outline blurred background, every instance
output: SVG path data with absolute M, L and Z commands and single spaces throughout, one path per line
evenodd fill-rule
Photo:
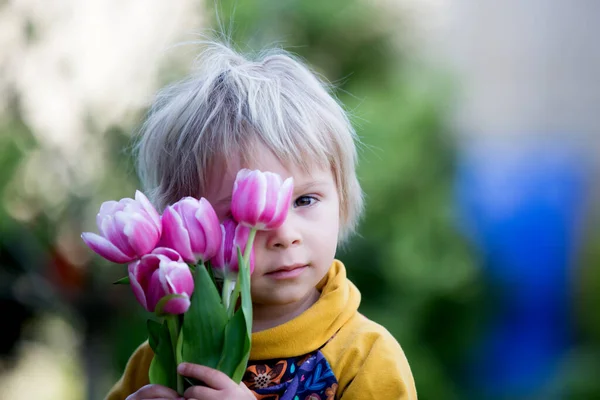
M 102 201 L 132 196 L 139 186 L 130 153 L 131 141 L 157 88 L 184 76 L 199 48 L 189 43 L 208 29 L 227 29 L 243 52 L 277 44 L 300 55 L 338 87 L 337 95 L 346 105 L 362 139 L 359 175 L 367 196 L 367 211 L 358 236 L 338 254 L 363 294 L 361 312 L 387 327 L 402 344 L 413 370 L 420 399 L 600 399 L 600 237 L 598 183 L 600 144 L 600 46 L 600 2 L 544 0 L 465 1 L 435 0 L 247 0 L 241 1 L 77 0 L 10 0 L 0 2 L 0 383 L 0 399 L 101 399 L 120 375 L 131 352 L 145 337 L 145 316 L 126 287 L 110 285 L 125 272 L 90 252 L 79 238 L 82 231 L 96 231 L 95 216 Z

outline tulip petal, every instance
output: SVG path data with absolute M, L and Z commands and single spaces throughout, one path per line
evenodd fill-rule
M 137 214 L 141 214 L 146 215 L 146 214 L 141 205 L 136 201 L 129 198 L 124 198 L 126 199 L 121 199 L 119 203 L 123 207 L 119 210 L 117 210 L 112 214 L 115 215 L 120 212 L 129 215 Z
M 265 192 L 265 206 L 261 214 L 260 218 L 260 222 L 266 226 L 269 226 L 272 220 L 277 217 L 278 210 L 278 206 L 279 190 L 281 186 L 281 177 L 277 174 L 269 172 L 265 172 L 264 175 L 266 181 Z
M 135 256 L 130 256 L 124 253 L 111 242 L 103 237 L 94 233 L 88 232 L 84 232 L 81 236 L 86 245 L 99 255 L 112 262 L 119 263 L 126 263 L 134 260 Z
M 195 263 L 196 261 L 193 254 L 188 233 L 184 226 L 181 218 L 173 208 L 172 205 L 166 208 L 163 214 L 162 221 L 162 235 L 160 243 L 162 246 L 171 248 L 178 252 L 186 262 Z
M 246 245 L 247 245 L 248 237 L 249 239 L 250 228 L 247 227 L 242 225 L 237 225 L 234 232 L 233 245 L 235 246 L 239 246 L 241 249 L 243 254 L 244 253 Z
M 152 222 L 152 221 L 145 218 L 142 214 L 137 213 L 129 216 L 124 221 L 123 233 L 127 237 L 129 245 L 138 256 L 142 256 L 151 252 L 156 245 L 160 237 L 160 232 Z M 122 212 L 118 212 L 115 217 L 120 218 L 124 213 Z
M 193 293 L 194 287 L 194 282 L 193 277 L 189 268 L 185 263 L 169 262 L 161 265 L 161 273 L 160 277 L 164 288 L 166 288 L 168 293 L 179 294 L 186 293 L 189 297 Z
M 247 174 L 242 174 L 238 173 L 238 177 L 243 177 L 243 179 L 236 178 L 236 182 L 232 196 L 231 210 L 234 217 L 238 222 L 250 227 L 258 227 L 260 216 L 264 209 L 266 199 L 265 195 L 266 189 L 266 179 L 260 171 L 252 171 Z
M 150 254 L 143 257 L 137 262 L 129 264 L 129 271 L 133 273 L 135 279 L 140 285 L 142 289 L 146 292 L 149 287 L 149 282 L 150 278 L 154 272 L 158 269 L 161 261 L 161 257 L 153 254 Z
M 216 256 L 211 259 L 211 266 L 220 273 L 236 273 L 239 271 L 237 254 L 238 245 L 243 255 L 245 250 L 250 232 L 250 228 L 241 224 L 236 223 L 232 218 L 226 218 L 221 225 L 221 244 Z M 251 250 L 251 272 L 254 268 L 254 249 Z
M 207 239 L 203 224 L 202 218 L 198 219 L 196 216 L 200 207 L 200 202 L 192 197 L 188 197 L 178 202 L 176 210 L 180 216 L 186 229 L 187 233 L 189 237 L 191 250 L 194 254 L 194 259 L 203 258 Z
M 156 227 L 160 230 L 161 225 L 160 216 L 154 207 L 150 202 L 146 196 L 140 191 L 136 190 L 135 196 L 135 200 L 138 201 L 143 208 L 150 217 L 154 223 Z
M 281 186 L 278 191 L 276 208 L 277 210 L 274 216 L 271 220 L 266 227 L 266 229 L 275 229 L 281 226 L 284 222 L 287 217 L 291 202 L 293 194 L 293 178 L 290 177 L 285 180 Z
M 216 253 L 210 260 L 212 268 L 219 270 L 223 269 L 225 266 L 226 260 L 225 262 L 226 246 L 226 229 L 224 225 L 220 225 L 221 235 L 221 239 L 218 251 Z M 224 223 L 232 220 L 226 219 Z
M 130 285 L 135 296 L 138 301 L 145 309 L 149 311 L 147 305 L 146 298 L 144 290 L 141 285 L 138 281 L 136 277 L 136 273 L 135 273 L 138 268 L 137 264 L 141 261 L 137 261 L 130 264 L 128 269 L 129 271 Z
M 122 206 L 119 202 L 111 200 L 112 201 L 106 201 L 102 203 L 99 211 L 96 217 L 96 222 L 102 236 L 107 236 L 102 230 L 102 222 L 104 218 L 109 215 L 115 215 L 113 214 L 122 209 Z
M 246 178 L 253 172 L 249 169 L 244 168 L 244 169 L 239 170 L 237 174 L 236 173 L 236 178 L 234 182 L 233 192 L 237 191 L 237 188 L 240 182 L 246 179 Z
M 186 295 L 177 296 L 172 298 L 166 302 L 163 308 L 163 313 L 170 314 L 182 314 L 186 312 L 189 308 L 191 303 L 190 298 Z
M 214 257 L 217 252 L 218 252 L 222 237 L 222 233 L 218 217 L 214 209 L 208 200 L 200 198 L 198 209 L 195 214 L 195 218 L 202 226 L 205 239 L 205 245 L 202 251 L 202 257 L 204 260 L 208 260 Z
M 178 253 L 174 250 L 170 248 L 164 247 L 156 247 L 152 252 L 153 255 L 160 255 L 164 256 L 173 261 L 182 262 L 183 262 L 183 260 L 180 255 L 179 253 Z
M 149 280 L 149 284 L 146 293 L 147 306 L 148 306 L 147 310 L 153 313 L 159 300 L 163 297 L 168 294 L 164 289 L 160 281 L 160 268 L 153 272 Z
M 247 243 L 249 237 L 250 229 L 246 226 L 239 224 L 235 227 L 234 236 L 231 242 L 231 248 L 230 253 L 229 266 L 228 270 L 232 272 L 239 272 L 239 265 L 237 253 L 237 248 L 239 247 L 242 254 L 243 255 L 246 249 Z
M 239 224 L 229 218 L 228 220 L 224 221 L 225 234 L 226 236 L 224 250 L 224 268 L 228 271 L 237 270 L 237 265 L 236 234 L 237 230 L 249 230 L 249 228 Z
M 129 215 L 119 210 L 115 215 L 107 215 L 102 222 L 102 228 L 103 236 L 125 254 L 132 258 L 132 259 L 137 258 L 137 255 L 130 245 L 127 236 L 124 234 L 123 229 L 124 225 L 129 217 Z

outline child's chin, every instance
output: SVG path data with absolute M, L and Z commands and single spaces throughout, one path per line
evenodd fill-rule
M 282 303 L 290 304 L 292 303 L 305 302 L 313 297 L 314 289 L 315 288 L 311 287 L 306 289 L 289 292 L 282 295 Z
M 289 305 L 295 303 L 300 302 L 306 299 L 310 294 L 308 290 L 296 290 L 289 288 L 281 288 L 281 290 L 274 290 L 270 291 L 267 298 L 258 298 L 256 302 L 263 305 L 280 306 Z

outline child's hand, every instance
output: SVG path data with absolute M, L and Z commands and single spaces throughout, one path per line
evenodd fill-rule
M 181 363 L 178 367 L 178 374 L 205 382 L 206 386 L 194 386 L 187 389 L 184 393 L 185 399 L 210 400 L 220 400 L 225 399 L 238 400 L 255 400 L 255 396 L 252 393 L 243 383 L 237 384 L 226 375 L 220 371 L 205 366 L 189 363 Z
M 177 392 L 169 388 L 160 385 L 154 384 L 151 384 L 144 386 L 137 391 L 126 398 L 126 400 L 147 400 L 154 399 L 159 400 L 178 399 L 183 399 Z

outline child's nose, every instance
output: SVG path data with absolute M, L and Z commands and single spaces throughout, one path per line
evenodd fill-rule
M 286 221 L 283 225 L 276 229 L 267 232 L 268 236 L 267 244 L 268 248 L 273 249 L 283 249 L 294 246 L 300 245 L 302 241 L 300 233 L 295 227 L 291 221 Z

